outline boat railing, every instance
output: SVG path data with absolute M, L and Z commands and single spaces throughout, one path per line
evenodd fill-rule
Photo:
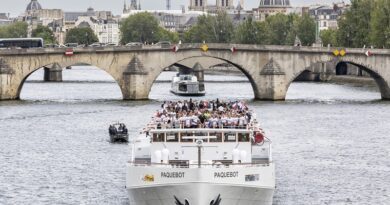
M 184 126 L 182 123 L 177 125 L 172 125 L 160 123 L 154 124 L 156 123 L 151 123 L 149 124 L 148 124 L 147 128 L 151 130 L 171 129 L 240 129 L 247 130 L 253 127 L 254 126 L 245 125 L 247 126 L 234 126 L 236 125 L 220 126 L 205 127 L 195 126 Z
M 266 161 L 268 162 L 254 163 L 238 163 L 232 164 L 234 163 L 228 164 L 219 164 L 217 163 L 213 164 L 200 164 L 202 168 L 231 168 L 238 167 L 242 168 L 251 167 L 267 167 L 273 162 L 271 161 Z M 151 167 L 170 168 L 199 168 L 199 164 L 198 163 L 194 164 L 176 164 L 156 163 L 141 163 L 129 161 L 128 162 L 131 166 L 142 167 Z

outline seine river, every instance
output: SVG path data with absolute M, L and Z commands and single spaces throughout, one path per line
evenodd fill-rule
M 180 99 L 169 92 L 170 83 L 155 83 L 149 98 L 154 100 L 131 102 L 122 101 L 119 88 L 109 75 L 99 70 L 88 69 L 84 67 L 64 71 L 64 83 L 42 83 L 43 72 L 39 71 L 30 76 L 23 88 L 20 101 L 0 102 L 0 204 L 92 204 L 128 204 L 125 186 L 125 168 L 129 153 L 127 144 L 109 144 L 107 129 L 110 122 L 125 122 L 133 135 L 145 125 L 163 100 Z M 274 199 L 274 204 L 308 204 L 312 205 L 333 204 L 390 204 L 390 102 L 381 101 L 377 88 L 318 83 L 294 83 L 289 89 L 286 102 L 269 102 L 253 101 L 253 94 L 250 84 L 241 82 L 247 78 L 239 76 L 214 76 L 206 76 L 206 80 L 216 82 L 206 83 L 207 99 L 224 98 L 248 100 L 251 108 L 255 110 L 262 126 L 273 141 L 274 160 L 276 164 L 277 188 Z M 159 80 L 169 80 L 172 73 L 163 73 Z

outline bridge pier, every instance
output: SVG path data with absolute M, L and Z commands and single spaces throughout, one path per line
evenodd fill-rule
M 17 99 L 19 98 L 18 93 L 18 88 L 12 85 L 12 79 L 14 76 L 15 72 L 4 60 L 0 59 L 0 100 L 12 100 Z
M 285 100 L 286 95 L 287 91 L 287 87 L 285 79 L 285 72 L 283 72 L 279 65 L 271 59 L 264 67 L 261 71 L 260 73 L 260 77 L 258 79 L 256 83 L 255 98 L 259 100 L 270 100 L 274 101 Z
M 62 82 L 62 70 L 61 66 L 57 63 L 53 64 L 52 63 L 51 67 L 44 67 L 44 81 L 47 82 Z
M 148 77 L 148 72 L 145 71 L 143 66 L 139 59 L 135 56 L 134 56 L 130 63 L 128 65 L 126 69 L 123 74 L 123 80 L 124 84 L 122 88 L 123 99 L 126 100 L 143 100 L 148 99 L 150 84 Z

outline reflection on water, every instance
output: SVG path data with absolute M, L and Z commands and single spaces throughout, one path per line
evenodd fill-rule
M 161 100 L 182 99 L 169 93 L 170 83 L 155 83 L 150 94 L 151 101 L 121 101 L 121 91 L 111 77 L 102 71 L 83 68 L 64 71 L 64 79 L 71 83 L 41 83 L 36 81 L 43 79 L 43 73 L 39 71 L 30 76 L 22 91 L 22 101 L 0 102 L 0 128 L 1 132 L 0 155 L 0 204 L 128 204 L 125 187 L 125 163 L 128 158 L 128 145 L 109 144 L 107 128 L 110 123 L 118 121 L 127 123 L 131 135 L 136 135 L 160 104 Z M 247 100 L 258 116 L 263 127 L 274 144 L 274 159 L 277 165 L 277 189 L 273 204 L 387 204 L 390 200 L 390 162 L 389 158 L 390 148 L 390 103 L 380 100 L 380 94 L 374 88 L 316 83 L 293 83 L 288 92 L 287 102 L 271 102 L 253 101 L 253 92 L 249 83 L 234 83 L 229 81 L 242 81 L 244 77 L 230 76 L 206 76 L 206 80 L 228 80 L 230 83 L 206 83 L 207 95 L 203 98 L 238 98 Z M 163 73 L 159 79 L 168 80 L 173 73 Z

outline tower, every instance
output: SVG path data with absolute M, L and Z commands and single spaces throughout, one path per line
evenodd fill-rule
M 137 6 L 138 8 L 137 4 L 137 0 L 131 0 L 130 9 L 131 10 L 137 10 Z
M 217 7 L 220 9 L 232 9 L 234 8 L 233 1 L 234 0 L 217 0 Z
M 207 7 L 207 0 L 190 0 L 190 3 L 189 10 L 201 11 L 205 11 Z
M 124 2 L 123 13 L 127 13 L 127 7 L 126 0 L 124 0 Z
M 165 0 L 167 1 L 166 4 L 167 2 L 166 9 L 169 10 L 171 9 L 171 0 Z

